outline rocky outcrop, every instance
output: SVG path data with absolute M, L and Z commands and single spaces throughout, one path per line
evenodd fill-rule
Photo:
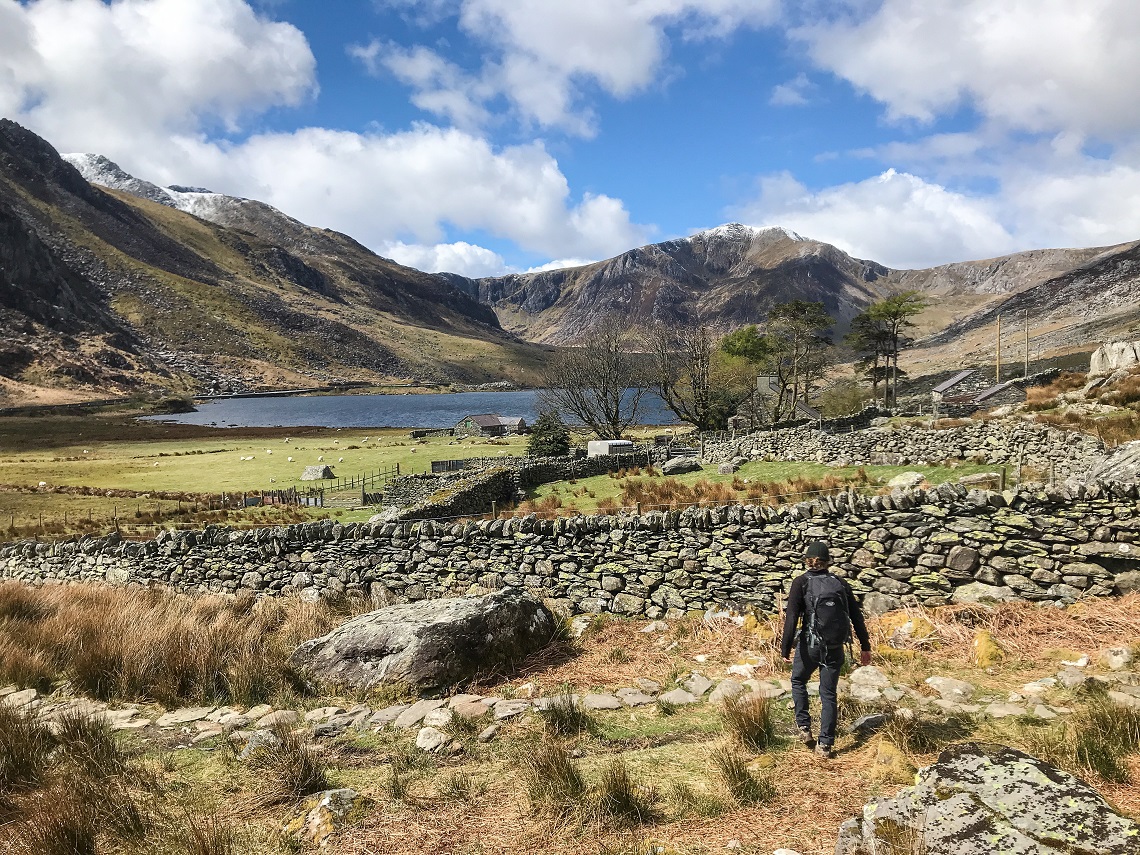
M 1123 444 L 1114 449 L 1107 457 L 1093 466 L 1086 476 L 1092 480 L 1140 481 L 1140 440 Z
M 921 852 L 930 855 L 1054 855 L 1061 852 L 1077 855 L 1135 855 L 1140 852 L 1140 826 L 1115 812 L 1090 785 L 1042 761 L 1003 746 L 966 743 L 944 750 L 935 764 L 918 772 L 915 785 L 893 796 L 866 804 L 862 815 L 841 826 L 835 855 L 862 855 L 879 852 Z
M 1140 366 L 1140 342 L 1116 341 L 1103 344 L 1093 353 L 1090 362 L 1089 378 L 1094 377 L 1109 375 L 1118 370 L 1126 370 Z
M 418 692 L 442 691 L 517 661 L 548 643 L 554 636 L 556 628 L 554 617 L 540 601 L 512 589 L 481 597 L 468 597 L 393 605 L 355 618 L 322 637 L 304 642 L 292 654 L 289 661 L 318 684 L 365 690 L 384 684 L 403 684 Z

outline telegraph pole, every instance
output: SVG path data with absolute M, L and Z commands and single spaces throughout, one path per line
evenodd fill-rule
M 1030 336 L 1028 318 L 1028 309 L 1026 309 L 1024 318 L 1025 332 L 1025 371 L 1024 376 L 1029 377 L 1030 349 Z
M 998 313 L 997 320 L 996 347 L 995 376 L 995 385 L 1000 384 L 1001 358 L 1001 315 Z

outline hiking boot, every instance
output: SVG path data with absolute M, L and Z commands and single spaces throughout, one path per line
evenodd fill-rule
M 815 746 L 815 740 L 809 728 L 802 728 L 798 728 L 798 738 L 801 743 L 809 749 Z
M 815 748 L 815 754 L 822 759 L 830 759 L 832 755 L 832 750 L 831 746 L 819 744 L 817 744 Z

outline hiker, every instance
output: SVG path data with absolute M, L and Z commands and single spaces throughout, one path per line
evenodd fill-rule
M 847 582 L 827 571 L 830 561 L 828 545 L 822 541 L 814 541 L 807 546 L 804 556 L 806 572 L 795 578 L 790 587 L 780 653 L 785 661 L 792 662 L 792 647 L 795 640 L 795 657 L 791 675 L 792 693 L 799 738 L 810 749 L 814 744 L 817 755 L 830 758 L 835 736 L 837 713 L 837 682 L 845 659 L 844 645 L 850 642 L 852 625 L 861 645 L 860 666 L 870 665 L 871 645 L 861 608 Z M 806 683 L 818 668 L 819 672 L 821 711 L 818 743 L 813 739 Z M 797 641 L 796 629 L 803 618 Z

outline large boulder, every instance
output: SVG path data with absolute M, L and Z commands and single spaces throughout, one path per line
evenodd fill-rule
M 302 642 L 291 655 L 289 661 L 318 684 L 365 690 L 383 684 L 402 684 L 418 692 L 438 692 L 515 662 L 548 643 L 556 632 L 556 622 L 550 611 L 538 600 L 511 588 L 485 596 L 432 600 L 389 606 L 354 618 L 323 637 Z
M 1117 481 L 1130 482 L 1140 480 L 1140 439 L 1119 445 L 1103 459 L 1096 462 L 1083 477 L 1085 481 Z
M 322 480 L 334 479 L 335 476 L 331 466 L 327 465 L 307 465 L 299 479 L 303 481 Z
M 1061 852 L 1085 855 L 1137 855 L 1140 851 L 1140 829 L 1134 822 L 1116 813 L 1089 785 L 1071 775 L 1019 751 L 1002 746 L 965 743 L 944 750 L 935 764 L 918 772 L 915 784 L 892 797 L 867 803 L 861 815 L 842 824 L 835 850 L 836 855 L 876 852 L 922 852 L 928 855 L 1056 855 Z
M 700 471 L 702 467 L 699 461 L 693 457 L 675 457 L 669 459 L 661 466 L 661 470 L 664 475 L 677 475 Z
M 1140 342 L 1117 341 L 1103 344 L 1091 355 L 1089 377 L 1108 375 L 1120 369 L 1130 369 L 1140 364 Z

